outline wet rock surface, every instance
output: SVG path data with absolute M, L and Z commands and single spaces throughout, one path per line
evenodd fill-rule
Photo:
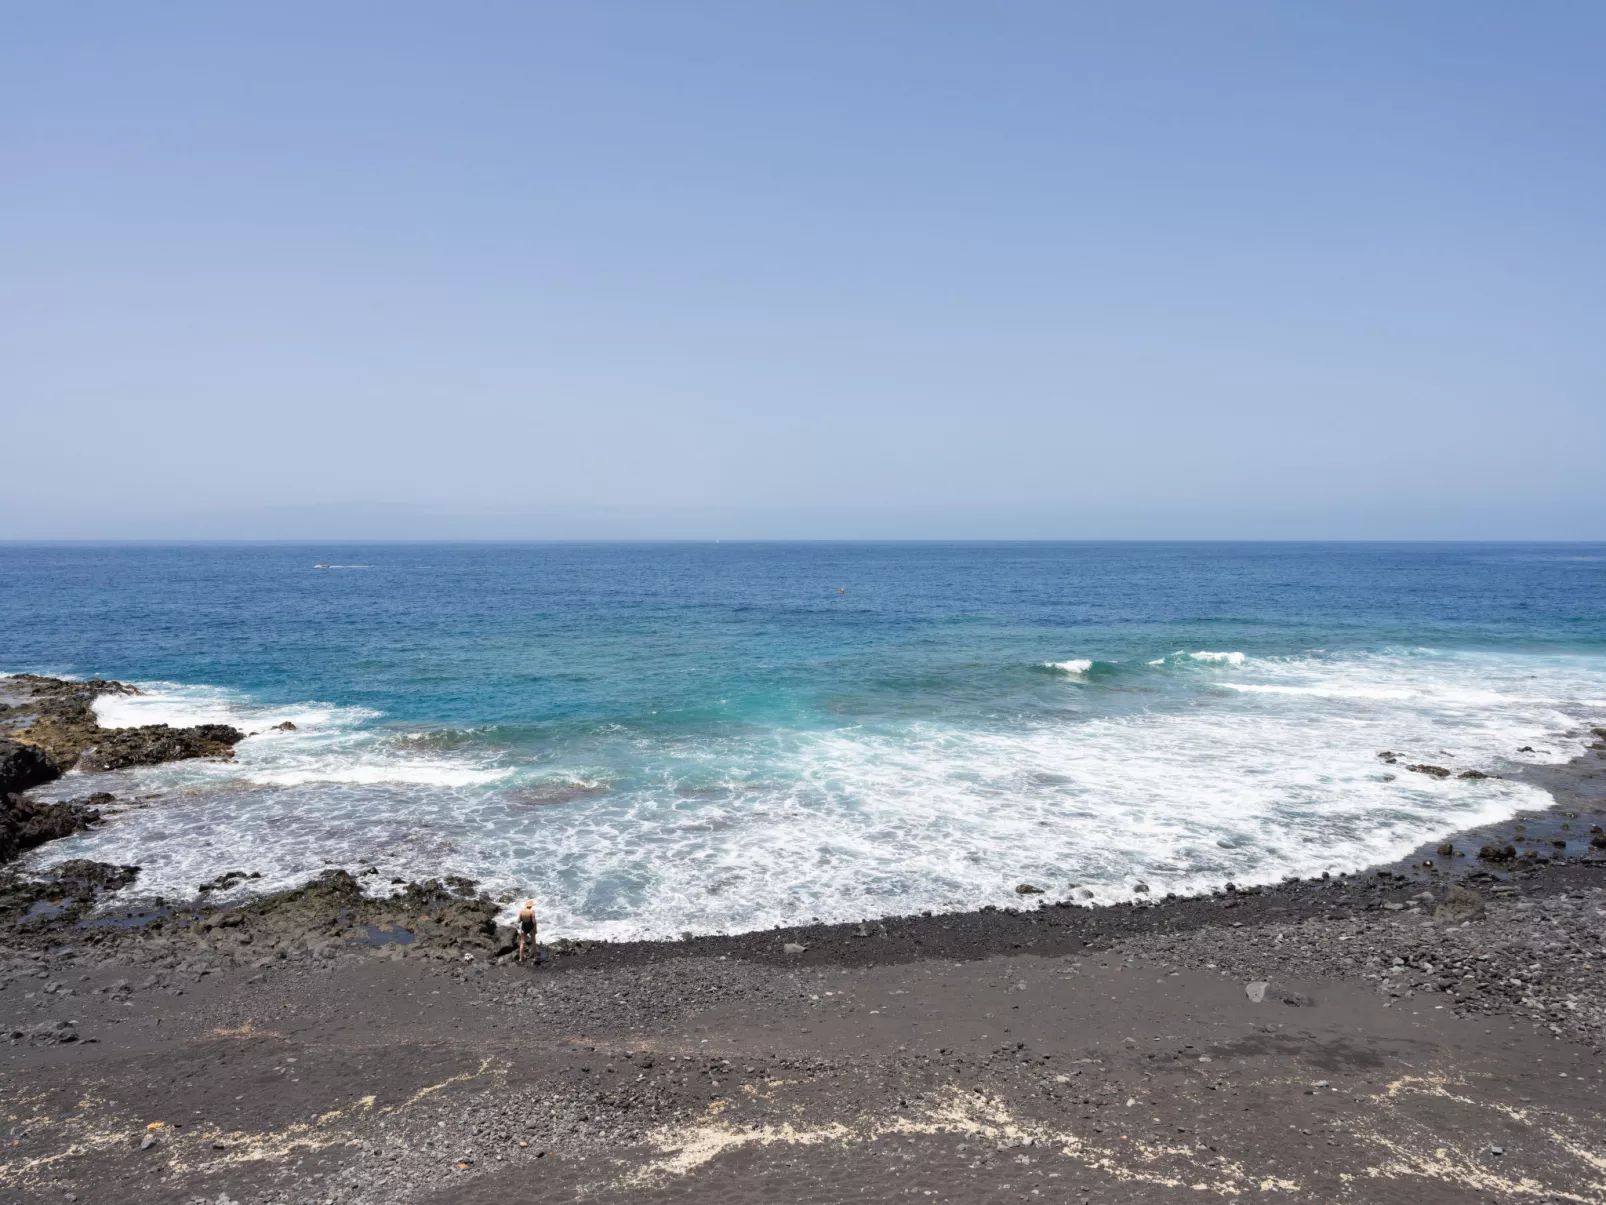
M 86 801 L 51 803 L 11 795 L 0 800 L 0 864 L 12 861 L 21 855 L 46 843 L 84 830 L 99 822 L 101 814 L 97 806 L 92 806 Z
M 19 794 L 34 787 L 51 781 L 58 776 L 58 771 L 44 752 L 36 747 L 11 741 L 0 740 L 0 796 Z

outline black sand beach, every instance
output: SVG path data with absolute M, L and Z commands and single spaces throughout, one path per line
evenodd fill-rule
M 1086 908 L 1026 895 L 1020 908 L 663 942 L 558 947 L 540 967 L 509 963 L 493 905 L 464 883 L 418 884 L 388 901 L 366 900 L 343 871 L 307 889 L 234 907 L 130 909 L 85 922 L 96 872 L 81 867 L 51 888 L 10 883 L 0 978 L 2 1201 L 301 1202 L 1189 1201 L 1212 1197 L 1323 1202 L 1606 1201 L 1602 1073 L 1606 1068 L 1606 852 L 1588 844 L 1606 817 L 1606 741 L 1572 765 L 1540 771 L 1558 806 L 1371 873 L 1135 906 Z M 1517 858 L 1479 859 L 1509 842 Z

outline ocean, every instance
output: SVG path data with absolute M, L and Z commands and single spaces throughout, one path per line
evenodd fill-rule
M 0 671 L 121 678 L 147 693 L 100 700 L 102 724 L 229 722 L 251 733 L 232 762 L 188 762 L 53 783 L 52 798 L 113 790 L 118 811 L 103 827 L 34 852 L 39 865 L 76 857 L 142 865 L 141 891 L 182 899 L 225 870 L 260 871 L 259 891 L 295 884 L 329 866 L 378 870 L 365 883 L 463 874 L 497 895 L 535 896 L 547 934 L 622 939 L 1015 903 L 1021 882 L 1103 903 L 1153 896 L 1357 869 L 1403 856 L 1423 842 L 1548 802 L 1535 787 L 1497 776 L 1517 764 L 1570 760 L 1606 718 L 1606 545 L 1338 544 L 707 544 L 0 546 Z M 1497 777 L 1441 779 L 1404 770 L 1418 761 Z

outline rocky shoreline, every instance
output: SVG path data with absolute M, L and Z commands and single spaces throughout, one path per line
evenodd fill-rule
M 246 734 L 230 726 L 213 724 L 176 728 L 163 724 L 113 729 L 101 728 L 92 706 L 103 695 L 137 695 L 141 691 L 129 684 L 101 679 L 77 681 L 24 674 L 0 677 L 0 866 L 45 843 L 78 832 L 101 821 L 100 807 L 113 800 L 109 794 L 96 793 L 81 801 L 46 803 L 25 799 L 24 792 L 58 779 L 71 769 L 106 771 L 192 758 L 233 758 L 233 748 Z
M 332 870 L 296 890 L 247 898 L 247 872 L 219 876 L 193 901 L 110 904 L 137 890 L 137 868 L 65 862 L 41 876 L 9 875 L 0 894 L 0 1104 L 12 1143 L 0 1153 L 0 1200 L 123 1199 L 275 1205 L 382 1202 L 867 1200 L 906 1195 L 949 1201 L 1182 1201 L 1271 1193 L 1318 1202 L 1605 1201 L 1606 905 L 1606 740 L 1570 765 L 1525 770 L 1556 806 L 1420 849 L 1399 864 L 1367 872 L 1094 908 L 1024 892 L 1018 907 L 649 942 L 551 942 L 540 965 L 513 963 L 499 903 L 461 878 L 362 890 L 376 872 Z
M 239 899 L 257 874 L 239 869 L 201 886 L 194 902 L 140 897 L 133 891 L 139 867 L 72 861 L 29 874 L 2 865 L 35 847 L 101 822 L 101 809 L 117 801 L 105 792 L 62 803 L 35 802 L 21 793 L 73 769 L 113 769 L 195 757 L 229 758 L 246 733 L 224 725 L 103 729 L 96 722 L 92 702 L 105 694 L 139 694 L 133 685 L 101 679 L 80 682 L 20 674 L 0 681 L 0 920 L 22 946 L 122 944 L 154 937 L 169 941 L 227 930 L 240 938 L 261 930 L 296 946 L 385 948 L 395 957 L 509 957 L 517 935 L 495 920 L 512 896 L 495 899 L 463 878 L 379 885 L 373 867 L 327 871 L 297 889 Z M 1549 793 L 1554 805 L 1423 846 L 1398 863 L 1361 875 L 1219 891 L 1208 897 L 1147 899 L 1116 906 L 1113 915 L 1136 917 L 1161 904 L 1175 924 L 1203 909 L 1243 907 L 1258 899 L 1322 901 L 1341 885 L 1346 901 L 1359 895 L 1373 909 L 1395 901 L 1399 884 L 1410 882 L 1446 895 L 1450 882 L 1464 880 L 1484 890 L 1563 864 L 1606 864 L 1606 729 L 1595 728 L 1592 748 L 1566 765 L 1520 766 L 1514 774 Z M 1007 918 L 1048 914 L 1050 928 L 1079 928 L 1075 915 L 1091 893 L 1075 891 L 1060 901 L 1023 882 L 1020 908 L 916 917 L 890 917 L 844 925 L 814 925 L 726 937 L 701 936 L 676 943 L 557 941 L 547 951 L 558 959 L 584 953 L 589 961 L 630 962 L 660 948 L 739 950 L 748 955 L 774 946 L 817 951 L 874 936 L 886 942 L 901 934 L 904 956 L 922 956 L 954 947 L 952 934 L 1009 925 Z M 1411 764 L 1405 769 L 1441 777 L 1451 773 L 1437 766 Z M 1159 921 L 1135 920 L 1113 928 L 1135 932 Z M 1401 755 L 1386 750 L 1377 756 L 1386 764 L 1397 764 Z M 97 916 L 115 902 L 122 915 Z

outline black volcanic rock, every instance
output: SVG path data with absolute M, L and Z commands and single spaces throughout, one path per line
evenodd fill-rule
M 77 803 L 49 803 L 31 800 L 18 796 L 9 796 L 0 807 L 0 863 L 9 862 L 39 845 L 86 829 L 100 820 L 100 810 Z
M 37 747 L 12 741 L 0 741 L 0 796 L 18 794 L 31 788 L 49 782 L 59 776 L 59 771 L 44 752 Z
M 134 882 L 141 868 L 135 865 L 120 865 L 83 859 L 75 859 L 56 864 L 47 871 L 45 877 L 57 882 L 102 890 L 117 890 Z
M 245 738 L 245 733 L 228 725 L 208 724 L 179 728 L 158 724 L 126 729 L 101 729 L 97 743 L 82 755 L 80 763 L 85 770 L 113 770 L 204 757 L 232 758 L 234 745 Z
M 1425 764 L 1412 764 L 1405 766 L 1408 770 L 1441 779 L 1450 777 L 1451 771 L 1438 765 Z

